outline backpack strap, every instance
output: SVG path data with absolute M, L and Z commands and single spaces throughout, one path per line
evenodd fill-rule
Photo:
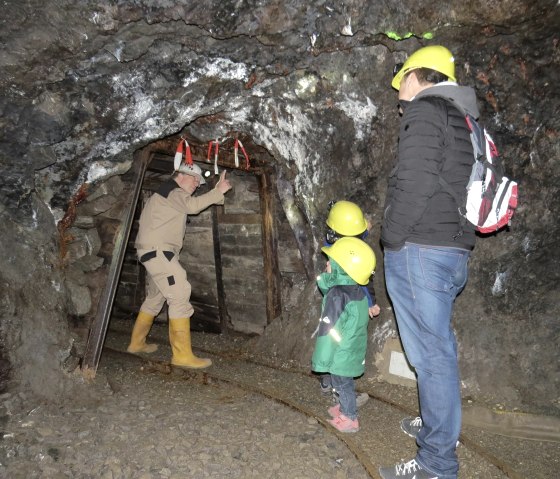
M 441 176 L 439 176 L 439 183 L 443 190 L 447 192 L 454 200 L 456 202 L 459 215 L 459 229 L 457 234 L 453 235 L 453 240 L 455 240 L 463 235 L 464 231 L 464 227 L 467 223 L 466 216 L 466 209 L 461 206 L 465 203 L 467 195 L 467 191 L 465 187 L 465 193 L 462 195 L 457 194 L 451 187 L 447 181 Z

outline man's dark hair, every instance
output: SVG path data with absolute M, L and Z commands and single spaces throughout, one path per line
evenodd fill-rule
M 407 75 L 413 72 L 415 73 L 419 83 L 422 84 L 429 83 L 436 84 L 441 82 L 448 81 L 448 76 L 441 73 L 435 70 L 427 68 L 417 68 L 407 73 Z

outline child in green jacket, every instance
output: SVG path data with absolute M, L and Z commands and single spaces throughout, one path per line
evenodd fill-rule
M 361 209 L 358 205 L 352 202 L 344 200 L 329 202 L 328 216 L 326 222 L 327 228 L 324 246 L 331 246 L 339 239 L 343 237 L 355 237 L 363 240 L 367 237 L 372 226 L 370 221 L 366 218 Z M 380 308 L 375 299 L 375 293 L 372 280 L 366 286 L 362 286 L 368 300 L 369 312 L 370 318 L 377 317 L 380 313 Z M 320 374 L 320 386 L 322 394 L 332 394 L 336 401 L 337 394 L 332 385 L 330 375 L 328 374 Z M 357 403 L 358 407 L 364 404 L 370 398 L 366 393 L 357 394 Z
M 369 320 L 367 297 L 362 286 L 367 284 L 375 267 L 375 255 L 372 249 L 360 239 L 352 237 L 339 238 L 331 247 L 323 247 L 322 251 L 329 257 L 326 272 L 321 274 L 317 280 L 318 286 L 324 295 L 315 349 L 312 358 L 312 368 L 316 373 L 330 373 L 332 384 L 338 393 L 339 403 L 329 408 L 328 413 L 333 418 L 329 422 L 341 432 L 357 432 L 359 428 L 354 378 L 363 374 L 367 342 L 367 328 Z

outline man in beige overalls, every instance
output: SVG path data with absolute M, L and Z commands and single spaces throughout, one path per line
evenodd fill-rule
M 137 255 L 147 272 L 147 295 L 135 322 L 127 351 L 134 353 L 151 353 L 157 349 L 157 344 L 146 344 L 146 338 L 155 318 L 159 313 L 166 300 L 168 305 L 169 325 L 169 335 L 172 351 L 171 364 L 181 367 L 192 368 L 206 368 L 212 364 L 211 360 L 196 357 L 191 350 L 190 318 L 194 310 L 190 302 L 191 286 L 187 279 L 186 272 L 177 259 L 182 248 L 188 214 L 197 214 L 211 205 L 224 203 L 224 194 L 231 189 L 231 184 L 225 177 L 225 169 L 213 190 L 199 196 L 192 196 L 199 185 L 205 183 L 201 169 L 196 165 L 188 165 L 183 162 L 173 174 L 148 200 L 141 214 L 138 234 L 136 240 Z

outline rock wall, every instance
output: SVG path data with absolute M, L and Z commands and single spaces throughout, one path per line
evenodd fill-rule
M 193 139 L 193 147 L 203 149 L 210 139 L 245 135 L 273 158 L 282 203 L 308 274 L 323 267 L 318 253 L 329 199 L 353 199 L 372 215 L 376 231 L 370 240 L 378 252 L 378 229 L 387 176 L 395 150 L 398 120 L 390 78 L 392 66 L 421 45 L 442 43 L 455 52 L 460 82 L 476 87 L 484 119 L 507 162 L 508 172 L 520 182 L 520 204 L 512 230 L 480 241 L 473 258 L 469 286 L 458 302 L 456 320 L 465 393 L 494 397 L 511 405 L 558 415 L 558 288 L 560 256 L 558 252 L 559 105 L 556 81 L 558 66 L 558 4 L 554 0 L 486 2 L 449 1 L 440 4 L 419 0 L 394 3 L 351 0 L 338 5 L 322 1 L 180 1 L 90 2 L 4 1 L 0 40 L 2 139 L 0 143 L 0 213 L 4 224 L 0 239 L 9 252 L 0 259 L 1 306 L 0 363 L 15 384 L 29 383 L 41 392 L 41 382 L 33 373 L 40 363 L 54 377 L 72 353 L 66 324 L 76 292 L 65 286 L 65 272 L 57 267 L 58 238 L 57 225 L 64 218 L 70 200 L 84 183 L 97 185 L 126 170 L 134 152 L 153 141 L 183 132 Z M 304 303 L 317 299 L 295 287 L 296 295 L 283 321 L 311 323 L 313 309 Z M 396 333 L 391 313 L 384 313 L 371 334 L 374 351 Z M 380 304 L 386 309 L 381 260 L 377 278 Z M 39 343 L 46 349 L 41 355 L 32 353 Z

